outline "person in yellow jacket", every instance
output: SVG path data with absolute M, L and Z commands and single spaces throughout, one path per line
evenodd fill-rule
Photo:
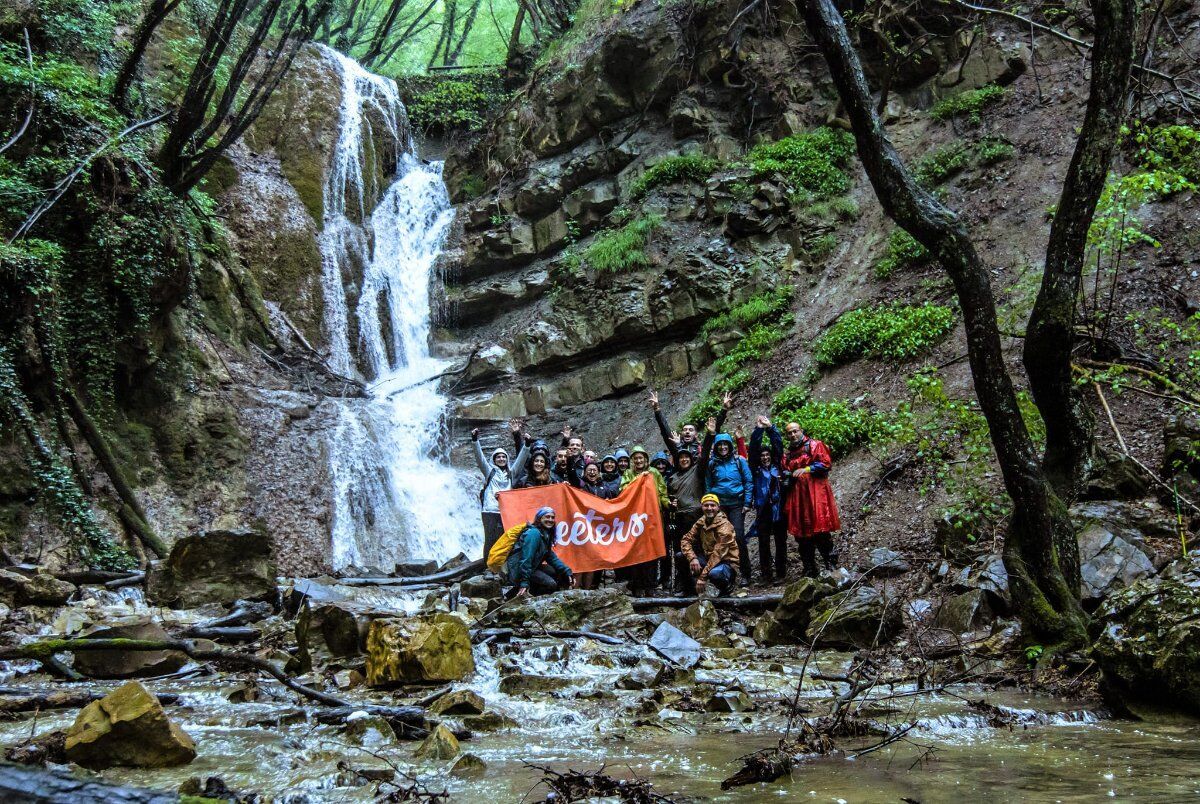
M 650 473 L 654 480 L 661 515 L 665 521 L 665 513 L 669 506 L 669 497 L 666 483 L 660 472 L 650 465 L 650 455 L 643 446 L 637 445 L 630 452 L 630 466 L 621 476 L 621 491 L 643 474 Z M 646 596 L 650 594 L 655 583 L 657 559 L 617 570 L 617 579 L 629 582 L 631 594 L 636 597 Z
M 703 596 L 709 580 L 713 583 L 721 597 L 728 595 L 736 579 L 736 569 L 739 559 L 739 549 L 733 524 L 721 510 L 720 499 L 714 494 L 705 494 L 701 500 L 702 516 L 681 539 L 681 549 L 695 579 L 697 594 Z

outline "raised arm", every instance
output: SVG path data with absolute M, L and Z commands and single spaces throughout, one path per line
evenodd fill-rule
M 672 432 L 662 413 L 658 397 L 657 392 L 651 390 L 649 400 L 649 404 L 653 411 L 657 426 L 665 446 L 674 459 L 679 450 L 679 443 L 678 439 L 672 437 Z
M 510 469 L 510 476 L 515 478 L 523 471 L 529 456 L 529 445 L 522 441 L 515 459 L 511 462 Z
M 479 439 L 479 428 L 474 428 L 471 432 L 471 436 L 473 447 L 473 452 L 478 468 L 486 479 L 491 470 L 490 464 L 485 458 Z

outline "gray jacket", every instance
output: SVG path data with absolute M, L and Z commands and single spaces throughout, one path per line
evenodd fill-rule
M 479 469 L 483 476 L 485 483 L 482 493 L 482 510 L 486 512 L 499 513 L 498 501 L 496 497 L 497 492 L 508 490 L 512 487 L 512 478 L 520 474 L 524 467 L 528 457 L 528 447 L 523 444 L 515 460 L 510 460 L 509 467 L 503 470 L 499 469 L 484 455 L 482 447 L 478 440 L 473 440 L 475 458 Z

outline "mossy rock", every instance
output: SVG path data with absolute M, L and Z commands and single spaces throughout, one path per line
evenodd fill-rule
M 156 698 L 137 682 L 130 682 L 100 700 L 90 703 L 81 711 L 66 734 L 66 755 L 72 762 L 93 770 L 119 766 L 151 768 L 176 766 L 189 763 L 196 757 L 196 747 L 191 738 L 169 719 Z
M 374 620 L 370 626 L 367 639 L 367 681 L 370 686 L 384 687 L 405 683 L 441 683 L 459 681 L 474 672 L 475 668 L 469 632 L 463 620 L 450 614 L 438 614 L 432 617 Z

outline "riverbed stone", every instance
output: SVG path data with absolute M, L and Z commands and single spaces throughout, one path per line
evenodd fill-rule
M 968 591 L 975 588 L 981 589 L 987 596 L 989 604 L 995 612 L 1002 613 L 1009 611 L 1011 604 L 1008 573 L 1001 556 L 997 554 L 988 554 L 977 559 L 974 563 L 960 571 L 955 582 L 959 591 Z
M 1091 654 L 1101 668 L 1105 684 L 1118 696 L 1158 702 L 1200 715 L 1200 607 L 1200 553 L 1193 552 L 1188 559 L 1175 562 L 1156 577 L 1142 579 L 1110 595 L 1096 611 L 1093 621 L 1095 640 Z
M 773 620 L 801 633 L 806 629 L 813 606 L 820 600 L 834 593 L 836 587 L 822 579 L 803 577 L 785 587 L 781 601 L 773 612 Z M 769 629 L 773 627 L 768 623 L 763 627 Z
M 1077 534 L 1080 552 L 1081 589 L 1084 601 L 1097 602 L 1112 593 L 1154 573 L 1154 567 L 1140 538 L 1128 533 L 1119 533 L 1122 529 L 1101 521 L 1092 521 Z
M 469 689 L 463 689 L 450 692 L 440 697 L 430 705 L 429 710 L 432 714 L 447 715 L 475 715 L 482 714 L 485 709 L 485 701 L 481 696 Z
M 131 681 L 103 698 L 84 707 L 66 734 L 66 755 L 72 762 L 93 770 L 119 766 L 155 768 L 188 764 L 196 757 L 196 747 L 191 738 L 169 719 L 155 696 L 151 694 L 139 683 Z
M 719 616 L 716 609 L 709 600 L 701 600 L 688 606 L 682 614 L 680 629 L 696 640 L 702 640 L 722 635 Z
M 877 547 L 869 551 L 866 561 L 860 568 L 863 572 L 870 571 L 872 575 L 880 577 L 887 577 L 899 575 L 907 572 L 912 568 L 899 552 L 886 547 Z
M 77 590 L 75 585 L 39 570 L 30 575 L 6 569 L 0 569 L 0 601 L 6 601 L 8 605 L 23 606 L 29 605 L 46 606 L 63 606 Z
M 597 590 L 567 590 L 551 595 L 542 596 L 518 605 L 511 605 L 500 611 L 497 617 L 497 625 L 501 627 L 526 627 L 529 623 L 540 622 L 548 629 L 589 630 L 604 631 L 604 626 L 635 614 L 628 593 L 615 587 L 605 587 Z
M 543 692 L 549 692 L 563 688 L 567 685 L 566 680 L 558 677 L 524 673 L 515 673 L 501 678 L 499 684 L 499 689 L 501 693 L 509 695 L 518 695 Z
M 517 727 L 517 722 L 510 717 L 494 710 L 490 710 L 478 715 L 465 716 L 461 718 L 464 725 L 472 731 L 481 732 L 493 732 Z
M 472 753 L 462 753 L 455 761 L 452 765 L 449 771 L 450 775 L 462 778 L 476 778 L 481 776 L 487 771 L 487 766 L 484 760 Z
M 469 632 L 463 620 L 451 614 L 437 614 L 430 617 L 390 618 L 372 620 L 368 631 L 366 668 L 368 684 L 377 688 L 403 683 L 443 683 L 461 680 L 475 670 Z
M 933 627 L 943 629 L 956 635 L 972 631 L 986 621 L 990 615 L 985 594 L 981 589 L 975 589 L 948 598 L 940 604 L 933 621 Z
M 75 654 L 73 666 L 76 671 L 92 678 L 111 679 L 156 676 L 172 673 L 182 668 L 188 662 L 188 657 L 180 651 L 137 651 L 117 649 L 96 651 L 81 651 Z M 90 639 L 119 639 L 157 641 L 169 640 L 170 636 L 161 625 L 147 616 L 135 616 L 114 624 L 96 628 L 85 632 L 81 635 Z
M 779 619 L 777 612 L 765 612 L 757 619 L 753 632 L 753 639 L 759 645 L 766 647 L 785 645 L 799 644 L 802 640 L 805 625 L 796 629 L 790 624 Z
M 697 664 L 701 657 L 702 649 L 699 643 L 678 628 L 665 621 L 657 626 L 648 644 L 654 650 L 669 661 L 688 670 Z
M 502 593 L 502 579 L 497 575 L 489 571 L 483 574 L 464 579 L 460 585 L 461 594 L 470 598 L 477 598 L 487 600 L 500 597 Z
M 168 558 L 160 562 L 153 562 L 147 576 L 147 600 L 154 604 L 182 608 L 194 608 L 211 603 L 228 605 L 240 600 L 270 599 L 274 597 L 278 572 L 272 541 L 267 534 L 253 530 L 211 530 L 182 538 L 173 545 Z
M 384 612 L 366 605 L 348 601 L 324 604 L 313 610 L 308 627 L 310 635 L 314 629 L 318 629 L 326 646 L 332 655 L 341 657 L 362 655 L 366 648 L 366 641 L 371 622 L 379 618 L 391 616 L 390 612 Z
M 809 641 L 828 646 L 843 646 L 869 648 L 889 642 L 902 628 L 902 618 L 899 605 L 885 599 L 879 591 L 869 586 L 859 586 L 821 599 L 813 608 L 807 633 Z
M 657 689 L 667 673 L 666 665 L 661 661 L 656 659 L 644 658 L 628 673 L 620 678 L 617 683 L 618 688 L 629 690 L 650 690 Z
M 415 756 L 419 758 L 435 760 L 447 760 L 452 759 L 460 753 L 460 745 L 458 740 L 450 730 L 443 724 L 438 724 L 416 749 Z
M 364 712 L 359 712 L 350 714 L 340 732 L 341 737 L 351 744 L 368 748 L 393 745 L 396 741 L 395 731 L 385 718 L 375 715 L 370 715 Z
M 706 711 L 731 713 L 755 710 L 756 706 L 752 699 L 742 690 L 729 690 L 715 693 L 709 698 L 705 704 Z

